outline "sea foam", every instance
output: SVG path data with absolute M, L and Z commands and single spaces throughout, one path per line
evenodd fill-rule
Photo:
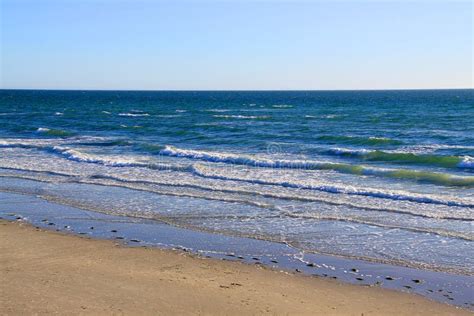
M 127 117 L 145 117 L 151 115 L 147 113 L 120 113 L 117 115 Z
M 232 164 L 245 165 L 252 167 L 299 169 L 331 170 L 343 173 L 358 175 L 368 175 L 411 180 L 424 181 L 436 184 L 450 186 L 474 186 L 474 176 L 457 176 L 444 173 L 403 169 L 378 168 L 361 165 L 357 165 L 324 161 L 300 160 L 280 160 L 261 158 L 255 156 L 232 154 L 234 153 L 223 153 L 181 149 L 171 146 L 167 146 L 159 153 L 163 155 L 193 159 L 202 161 L 228 163 Z
M 399 151 L 386 151 L 378 150 L 358 149 L 334 148 L 327 151 L 330 154 L 332 154 L 349 157 L 354 157 L 369 161 L 378 161 L 400 163 L 434 165 L 449 168 L 453 168 L 457 167 L 462 168 L 473 168 L 474 166 L 472 157 L 468 156 L 463 157 L 457 156 L 440 155 L 432 154 L 421 154 Z

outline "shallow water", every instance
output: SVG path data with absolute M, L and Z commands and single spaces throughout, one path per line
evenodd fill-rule
M 287 272 L 300 273 L 310 276 L 338 280 L 359 285 L 381 287 L 422 295 L 431 299 L 473 310 L 474 306 L 473 287 L 473 276 L 465 276 L 362 261 L 318 254 L 306 253 L 288 245 L 250 238 L 235 237 L 185 229 L 151 220 L 104 214 L 59 204 L 36 197 L 25 195 L 0 192 L 0 218 L 12 221 L 27 222 L 37 227 L 94 238 L 115 240 L 129 246 L 169 248 L 193 253 L 200 256 L 267 266 Z M 121 189 L 109 194 L 134 195 L 134 191 Z M 91 191 L 101 190 L 93 185 L 87 185 Z
M 158 220 L 197 230 L 283 242 L 300 250 L 464 274 L 474 274 L 473 226 L 474 209 L 474 90 L 287 92 L 163 92 L 17 91 L 0 90 L 0 189 L 37 195 L 67 204 L 114 215 Z M 100 184 L 91 191 L 88 184 Z

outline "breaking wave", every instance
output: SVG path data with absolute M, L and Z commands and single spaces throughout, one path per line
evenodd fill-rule
M 36 130 L 37 132 L 45 135 L 52 136 L 66 137 L 74 135 L 73 133 L 66 131 L 58 129 L 52 129 L 40 127 Z
M 367 161 L 378 161 L 398 163 L 411 164 L 433 165 L 448 168 L 474 168 L 474 158 L 467 156 L 463 157 L 457 156 L 452 156 L 429 154 L 419 154 L 404 152 L 388 152 L 379 150 L 353 149 L 339 148 L 329 149 L 328 153 L 341 156 L 358 158 Z
M 403 169 L 397 169 L 377 168 L 351 164 L 320 161 L 296 160 L 277 160 L 254 157 L 254 156 L 241 155 L 230 153 L 223 153 L 181 149 L 171 146 L 166 146 L 159 154 L 170 156 L 187 158 L 204 161 L 226 163 L 255 167 L 276 168 L 301 169 L 309 170 L 313 169 L 318 170 L 330 170 L 357 175 L 369 175 L 400 179 L 412 180 L 426 182 L 447 186 L 474 186 L 474 176 L 455 176 L 450 174 L 434 172 Z

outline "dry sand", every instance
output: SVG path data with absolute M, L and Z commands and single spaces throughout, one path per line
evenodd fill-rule
M 158 314 L 169 315 L 173 314 L 252 315 L 256 314 L 301 315 L 473 315 L 468 311 L 428 300 L 418 296 L 384 289 L 344 284 L 329 280 L 285 273 L 246 264 L 199 258 L 185 253 L 158 249 L 125 247 L 112 241 L 88 239 L 56 232 L 37 229 L 26 224 L 0 221 L 0 315 L 54 314 Z

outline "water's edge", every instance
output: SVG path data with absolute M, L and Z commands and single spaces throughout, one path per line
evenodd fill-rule
M 421 295 L 433 300 L 469 309 L 474 310 L 474 277 L 383 264 L 303 252 L 284 244 L 261 240 L 195 231 L 169 225 L 158 221 L 103 214 L 89 211 L 47 201 L 36 196 L 12 193 L 0 192 L 0 218 L 11 221 L 25 221 L 35 226 L 94 238 L 118 240 L 129 246 L 148 246 L 188 251 L 194 254 L 225 260 L 240 261 L 250 264 L 262 264 L 273 268 L 315 276 L 331 278 L 354 284 L 383 287 Z

